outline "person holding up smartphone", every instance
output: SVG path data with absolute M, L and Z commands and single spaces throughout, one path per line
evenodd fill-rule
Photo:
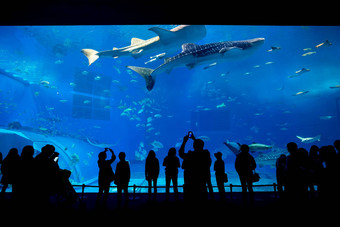
M 189 131 L 187 135 L 183 137 L 183 142 L 179 150 L 179 155 L 183 160 L 182 167 L 184 170 L 184 192 L 185 198 L 188 198 L 190 200 L 203 200 L 207 199 L 207 188 L 206 186 L 208 183 L 209 189 L 212 195 L 212 187 L 210 188 L 209 182 L 211 182 L 210 177 L 210 171 L 211 161 L 210 152 L 204 149 L 204 141 L 200 139 L 196 139 L 192 131 Z M 185 146 L 190 137 L 194 141 L 193 145 L 194 151 L 189 150 L 188 153 L 185 153 Z
M 105 148 L 105 150 L 99 153 L 98 158 L 99 175 L 98 176 L 99 191 L 97 197 L 97 207 L 99 204 L 103 194 L 104 194 L 103 199 L 103 205 L 106 205 L 107 200 L 109 192 L 110 184 L 115 178 L 115 176 L 111 166 L 111 164 L 115 161 L 116 157 L 112 149 L 108 148 Z M 111 153 L 111 159 L 106 161 L 107 155 L 106 151 L 107 153 L 108 149 Z

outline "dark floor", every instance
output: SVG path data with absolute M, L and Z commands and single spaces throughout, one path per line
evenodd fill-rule
M 321 202 L 315 199 L 302 202 L 293 201 L 285 202 L 276 197 L 273 192 L 255 192 L 254 204 L 247 203 L 243 203 L 241 193 L 233 192 L 231 197 L 231 193 L 226 193 L 226 199 L 222 202 L 216 192 L 214 195 L 215 199 L 210 199 L 206 201 L 185 201 L 182 194 L 179 195 L 179 199 L 175 200 L 172 193 L 168 202 L 165 198 L 165 194 L 159 193 L 156 200 L 149 200 L 147 194 L 141 193 L 137 193 L 135 199 L 131 193 L 127 204 L 124 204 L 124 197 L 120 206 L 117 201 L 117 193 L 110 193 L 106 206 L 96 206 L 97 193 L 85 193 L 83 199 L 79 193 L 79 200 L 71 206 L 56 205 L 56 200 L 50 201 L 50 205 L 43 206 L 39 206 L 32 204 L 19 205 L 11 200 L 11 193 L 7 193 L 4 199 L 0 200 L 0 219 L 9 218 L 14 221 L 23 221 L 22 217 L 28 217 L 27 221 L 39 224 L 39 220 L 45 222 L 66 224 L 64 223 L 85 224 L 112 221 L 112 226 L 118 219 L 121 223 L 126 221 L 129 225 L 136 224 L 169 224 L 177 225 L 182 223 L 197 224 L 209 221 L 211 223 L 221 224 L 222 221 L 226 224 L 234 220 L 240 221 L 244 223 L 267 223 L 273 220 L 284 222 L 295 218 L 295 220 L 307 221 L 312 224 L 315 220 L 327 221 L 331 218 L 336 219 L 339 213 L 338 205 L 332 206 Z M 11 218 L 15 214 L 19 218 Z

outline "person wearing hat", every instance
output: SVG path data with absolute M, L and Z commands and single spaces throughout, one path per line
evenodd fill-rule
M 220 152 L 216 152 L 218 153 L 214 153 L 216 160 L 214 164 L 214 168 L 216 179 L 217 184 L 220 198 L 222 200 L 226 199 L 225 198 L 225 192 L 224 183 L 226 180 L 225 168 L 225 164 L 222 158 L 222 153 Z

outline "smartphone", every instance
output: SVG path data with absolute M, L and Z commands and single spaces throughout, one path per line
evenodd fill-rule
M 191 138 L 192 138 L 193 132 L 191 131 L 188 132 L 188 137 Z
M 59 158 L 60 157 L 55 157 L 54 160 L 54 162 L 57 162 Z

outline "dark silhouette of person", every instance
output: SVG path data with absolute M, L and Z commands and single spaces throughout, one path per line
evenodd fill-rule
M 67 208 L 71 207 L 74 202 L 76 202 L 77 198 L 77 194 L 72 185 L 69 179 L 71 175 L 71 171 L 65 169 L 61 169 L 59 172 L 59 188 L 60 188 L 58 193 L 61 198 L 62 196 L 62 202 L 61 204 L 63 208 Z
M 317 188 L 319 187 L 320 177 L 322 166 L 322 164 L 319 155 L 319 147 L 315 145 L 312 145 L 309 152 L 308 163 L 309 173 L 308 186 L 310 190 L 310 194 L 312 199 L 314 199 L 316 196 L 315 190 L 316 192 L 315 186 L 316 184 Z
M 148 198 L 151 199 L 151 195 L 152 185 L 153 182 L 154 194 L 154 200 L 156 200 L 157 194 L 157 181 L 159 174 L 159 161 L 156 157 L 156 155 L 154 151 L 152 150 L 150 150 L 146 159 L 145 166 L 145 178 L 148 182 Z
M 27 145 L 22 149 L 19 167 L 18 189 L 19 197 L 23 204 L 26 203 L 30 204 L 29 203 L 33 200 L 35 180 L 35 173 L 34 164 L 35 166 L 34 157 L 34 150 L 33 146 L 29 145 Z
M 296 190 L 297 194 L 296 195 L 300 201 L 306 201 L 308 198 L 308 186 L 310 174 L 308 152 L 305 148 L 299 148 L 297 152 L 297 158 L 298 164 L 297 175 L 296 177 L 298 178 L 296 186 Z
M 20 159 L 17 148 L 11 148 L 8 153 L 6 157 L 4 159 L 1 167 L 2 177 L 1 182 L 3 185 L 1 192 L 1 198 L 4 198 L 5 192 L 8 187 L 9 184 L 13 185 L 12 186 L 12 199 L 16 197 L 18 181 L 18 170 Z
M 183 138 L 183 142 L 179 150 L 179 155 L 183 160 L 182 167 L 184 170 L 184 174 L 185 182 L 184 189 L 185 197 L 192 201 L 197 200 L 207 200 L 207 186 L 206 188 L 207 183 L 210 179 L 210 169 L 211 161 L 210 154 L 208 150 L 204 150 L 204 142 L 200 139 L 196 139 L 192 133 L 190 138 L 194 140 L 193 147 L 195 151 L 187 151 L 189 152 L 184 154 L 185 146 L 189 138 L 190 133 Z
M 169 149 L 168 154 L 164 159 L 163 162 L 163 166 L 165 166 L 166 187 L 166 197 L 167 201 L 169 198 L 170 188 L 170 184 L 172 180 L 174 194 L 176 201 L 178 198 L 178 169 L 180 166 L 180 161 L 178 157 L 176 155 L 176 149 L 173 147 Z
M 241 152 L 237 155 L 235 162 L 235 168 L 239 176 L 242 188 L 242 198 L 244 203 L 246 203 L 247 199 L 247 190 L 248 188 L 250 202 L 253 203 L 254 199 L 253 186 L 252 188 L 253 183 L 252 180 L 253 172 L 256 168 L 256 164 L 255 160 L 252 155 L 249 154 L 249 146 L 245 144 L 242 144 L 240 148 Z
M 36 182 L 36 194 L 38 202 L 40 202 L 44 205 L 48 204 L 49 197 L 57 192 L 58 184 L 59 171 L 59 167 L 54 160 L 53 155 L 55 151 L 55 146 L 48 144 L 41 148 L 41 153 L 36 156 L 34 160 L 35 164 Z
M 105 148 L 105 150 L 99 153 L 98 156 L 98 161 L 99 173 L 98 177 L 99 191 L 97 195 L 97 206 L 101 204 L 100 203 L 103 196 L 103 205 L 106 205 L 109 193 L 110 185 L 113 180 L 114 180 L 115 176 L 111 166 L 111 164 L 115 161 L 116 157 L 112 149 L 108 148 Z M 107 155 L 106 151 L 107 153 L 108 149 L 111 153 L 111 159 L 107 160 L 106 161 Z
M 286 160 L 287 158 L 285 154 L 281 154 L 279 158 L 276 161 L 276 176 L 278 193 L 280 198 L 283 198 L 284 196 L 284 190 L 286 182 Z
M 339 165 L 336 152 L 333 146 L 329 145 L 330 146 L 322 146 L 320 149 L 320 159 L 322 163 L 321 177 L 319 187 L 319 196 L 321 201 L 323 202 L 336 204 L 339 199 L 339 191 L 338 193 L 339 187 Z
M 220 152 L 218 152 L 214 154 L 216 160 L 214 164 L 214 168 L 216 180 L 217 185 L 219 193 L 220 199 L 220 200 L 224 200 L 225 198 L 225 190 L 224 183 L 226 179 L 225 168 L 225 164 L 222 158 L 222 153 Z
M 116 171 L 115 180 L 114 182 L 117 186 L 117 197 L 118 205 L 122 204 L 121 203 L 122 197 L 122 192 L 124 189 L 125 201 L 125 205 L 127 205 L 129 197 L 128 192 L 128 186 L 130 179 L 130 167 L 129 162 L 125 160 L 126 155 L 124 152 L 120 152 L 118 156 L 120 160 L 117 164 L 116 167 Z
M 298 147 L 296 143 L 294 142 L 289 142 L 287 145 L 287 149 L 289 153 L 287 157 L 286 164 L 286 181 L 285 190 L 286 198 L 290 201 L 294 201 L 295 198 L 297 194 L 296 189 L 297 191 L 299 177 L 297 176 L 299 165 L 298 154 Z

